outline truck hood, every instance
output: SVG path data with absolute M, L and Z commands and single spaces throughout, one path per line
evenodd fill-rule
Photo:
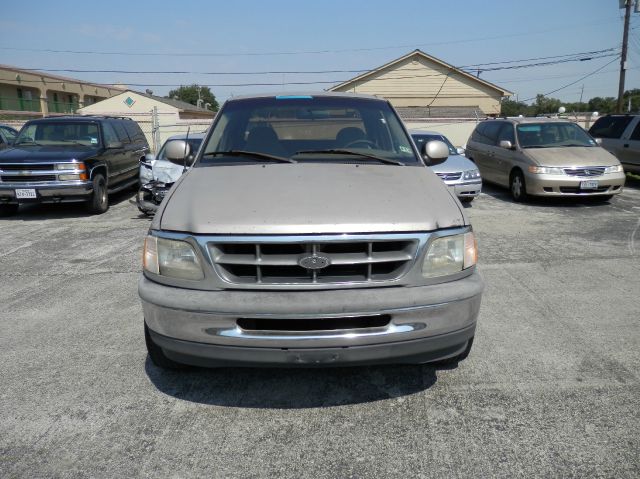
M 523 149 L 523 152 L 538 165 L 545 166 L 559 166 L 563 167 L 578 166 L 609 166 L 619 164 L 618 160 L 610 153 L 603 148 L 599 147 L 568 147 L 527 149 Z
M 0 151 L 0 165 L 3 163 L 19 163 L 45 161 L 83 160 L 94 156 L 99 153 L 99 149 L 86 146 L 76 145 L 71 144 L 63 146 L 43 146 L 33 145 L 13 147 Z
M 193 168 L 179 180 L 155 217 L 151 228 L 200 234 L 281 234 L 356 233 L 426 231 L 465 225 L 467 221 L 458 204 L 438 177 L 426 168 L 373 165 L 300 163 L 284 164 L 217 166 Z

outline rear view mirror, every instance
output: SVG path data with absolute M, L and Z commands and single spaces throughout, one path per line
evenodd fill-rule
M 502 148 L 510 150 L 516 149 L 515 148 L 511 142 L 512 141 L 506 140 L 502 140 L 499 142 L 499 146 Z
M 165 156 L 169 161 L 175 164 L 179 165 L 183 165 L 190 166 L 193 162 L 193 158 L 194 157 L 190 155 L 191 151 L 191 147 L 186 141 L 182 140 L 173 140 L 166 145 Z M 189 157 L 191 156 L 191 160 L 189 164 Z
M 431 140 L 433 141 L 426 142 L 423 146 L 422 154 L 424 159 L 427 166 L 434 166 L 445 162 L 449 155 L 449 149 L 447 145 L 443 142 L 438 140 Z

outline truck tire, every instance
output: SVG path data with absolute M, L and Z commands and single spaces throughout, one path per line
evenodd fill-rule
M 87 204 L 88 211 L 93 214 L 101 214 L 107 211 L 109 207 L 109 201 L 106 180 L 103 174 L 97 173 L 93 179 L 93 192 L 91 197 Z

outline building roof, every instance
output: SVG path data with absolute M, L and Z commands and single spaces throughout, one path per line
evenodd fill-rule
M 510 96 L 514 94 L 492 83 L 475 76 L 460 69 L 437 58 L 427 54 L 418 49 L 409 53 L 388 63 L 364 73 L 330 88 L 331 91 L 347 87 L 353 83 L 359 82 L 382 71 L 402 62 L 412 57 L 416 56 L 421 57 L 453 71 L 462 76 L 500 92 L 502 96 Z
M 480 117 L 484 118 L 486 115 L 479 106 L 436 106 L 434 107 L 396 107 L 396 110 L 403 120 L 407 120 L 429 118 L 475 118 Z
M 203 113 L 209 113 L 213 114 L 214 112 L 205 108 L 198 107 L 187 102 L 175 99 L 162 97 L 154 95 L 151 95 L 133 90 L 126 90 L 126 92 L 130 92 L 156 101 L 161 102 L 183 111 L 189 111 Z
M 102 88 L 117 90 L 123 92 L 127 90 L 127 87 L 121 85 L 105 84 L 96 83 L 58 75 L 33 69 L 25 69 L 4 64 L 0 64 L 0 70 L 7 70 L 19 73 L 35 75 L 49 79 L 57 80 L 62 82 L 85 85 Z

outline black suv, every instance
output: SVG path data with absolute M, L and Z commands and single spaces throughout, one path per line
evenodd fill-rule
M 86 202 L 89 212 L 100 214 L 108 209 L 108 194 L 137 184 L 139 180 L 139 162 L 149 151 L 149 146 L 142 131 L 136 122 L 128 118 L 96 116 L 70 116 L 45 118 L 26 122 L 11 148 L 0 151 L 0 217 L 16 213 L 20 203 Z

